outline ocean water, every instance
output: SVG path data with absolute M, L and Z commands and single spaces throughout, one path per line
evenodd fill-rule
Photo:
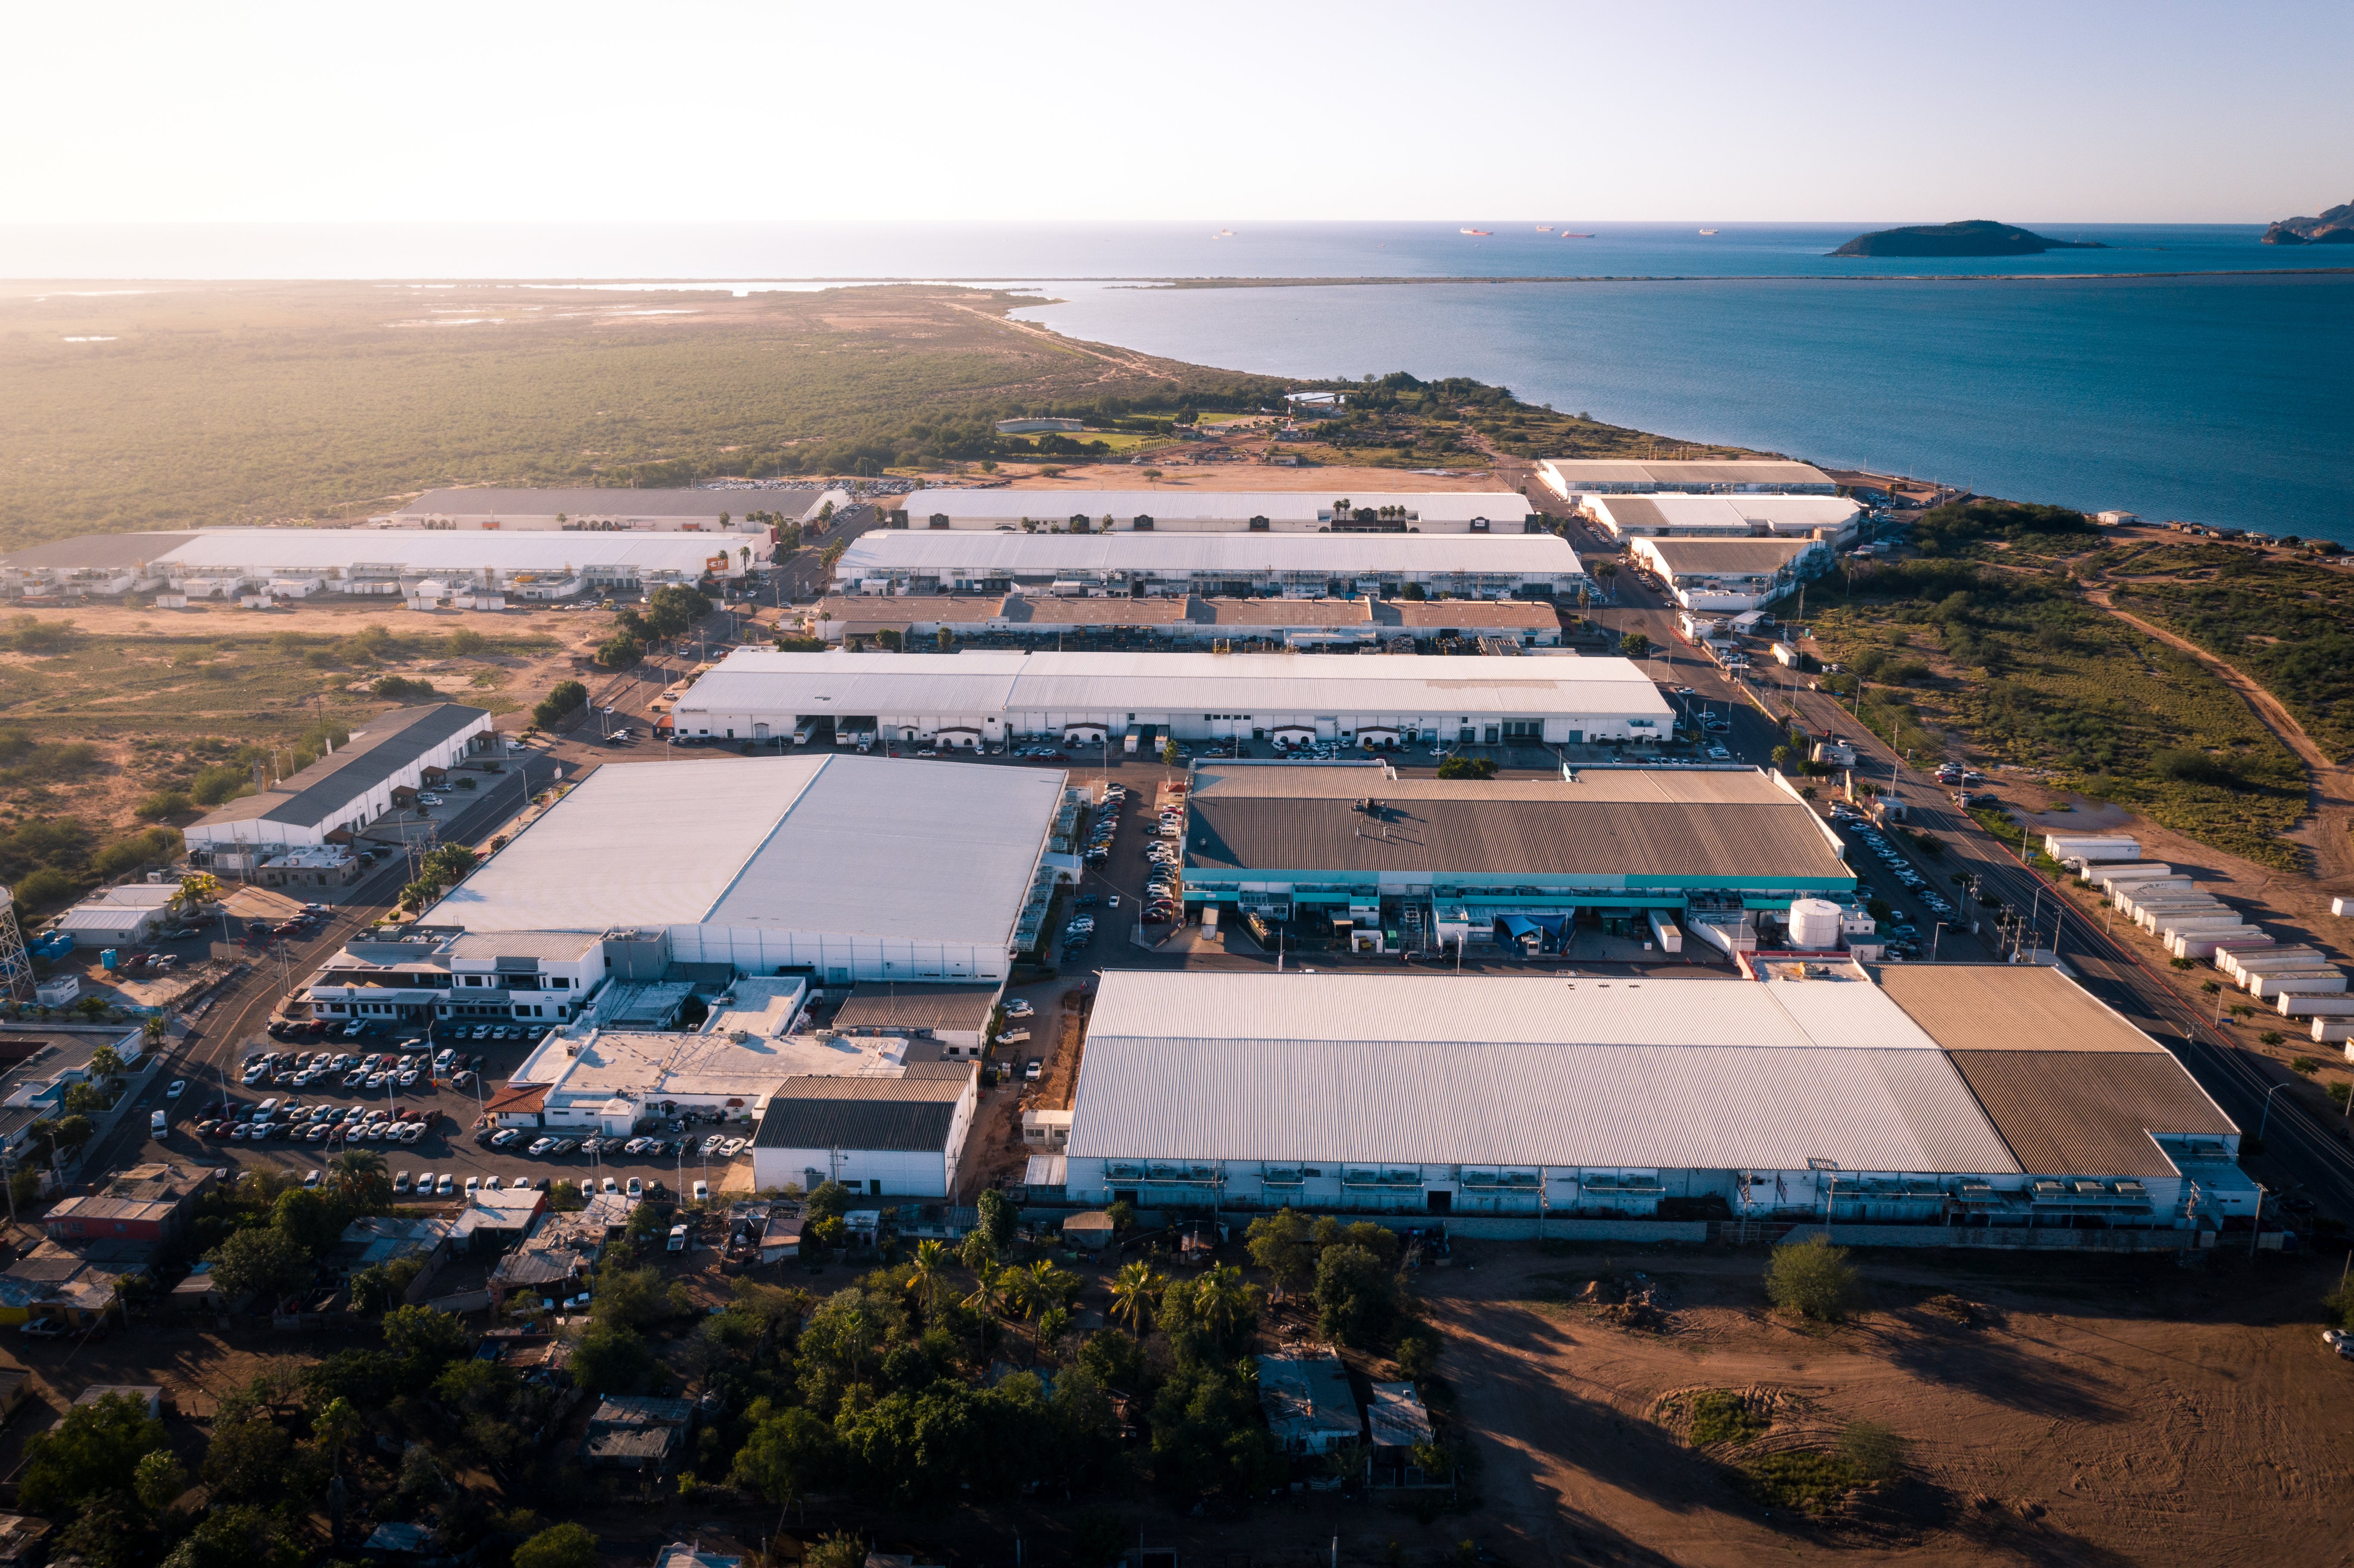
M 2354 541 L 2354 404 L 2341 372 L 2354 348 L 2354 275 L 2284 274 L 2137 278 L 1834 281 L 1805 279 L 1201 289 L 1056 285 L 1058 303 L 1016 313 L 1075 336 L 1231 368 L 1314 377 L 1459 374 L 1510 387 L 1524 399 L 1666 435 L 1777 450 L 1814 461 L 1932 478 L 2007 497 Z
M 1406 371 L 1500 382 L 1532 400 L 1674 437 L 1733 443 L 1965 484 L 1988 493 L 2354 541 L 2354 405 L 2340 375 L 2354 348 L 2354 270 L 2345 250 L 2262 247 L 2258 226 L 2120 226 L 2016 219 L 2037 232 L 2109 247 L 2017 258 L 1831 260 L 1826 253 L 1856 234 L 1914 218 L 1829 224 L 1614 224 L 1539 217 L 1439 224 L 798 224 L 0 227 L 0 279 L 83 280 L 68 287 L 117 288 L 143 280 L 370 279 L 578 280 L 621 289 L 689 280 L 742 293 L 832 281 L 936 279 L 1034 285 L 1057 302 L 1022 313 L 1075 335 L 1232 368 L 1322 377 Z M 1201 289 L 1154 288 L 1152 280 L 1379 278 L 1585 279 L 1579 281 Z

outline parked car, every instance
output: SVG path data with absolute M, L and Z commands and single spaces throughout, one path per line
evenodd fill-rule
M 1043 1058 L 1034 1056 L 1025 1061 L 1023 1070 L 1023 1075 L 1025 1082 L 1035 1082 L 1043 1074 Z

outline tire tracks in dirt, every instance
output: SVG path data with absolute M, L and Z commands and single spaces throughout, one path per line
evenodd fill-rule
M 2291 835 L 2314 852 L 2316 876 L 2326 882 L 2354 881 L 2354 845 L 2349 845 L 2349 827 L 2354 827 L 2354 803 L 2346 769 L 2317 745 L 2267 686 L 2188 639 L 2114 605 L 2109 588 L 2086 588 L 2085 599 L 2130 627 L 2191 657 L 2233 689 L 2245 702 L 2253 716 L 2302 762 L 2307 778 L 2307 819 Z

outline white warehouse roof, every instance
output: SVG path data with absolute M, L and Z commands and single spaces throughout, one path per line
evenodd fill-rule
M 1614 532 L 1640 534 L 1706 532 L 1738 534 L 1761 530 L 1781 534 L 1803 534 L 1819 527 L 1836 533 L 1852 525 L 1861 509 L 1858 503 L 1846 497 L 1804 494 L 1648 494 L 1640 495 L 1596 495 L 1585 503 Z
M 794 653 L 748 649 L 732 652 L 679 699 L 676 722 L 684 728 L 690 715 L 713 713 L 864 716 L 909 713 L 962 715 L 1015 712 L 1267 711 L 1356 714 L 1426 713 L 1672 716 L 1658 689 L 1631 661 L 1614 658 L 1473 656 L 1381 658 L 1174 652 L 1039 652 L 978 651 L 954 654 Z
M 686 488 L 628 489 L 592 487 L 531 488 L 461 487 L 429 491 L 389 515 L 397 519 L 419 522 L 435 518 L 555 518 L 603 520 L 716 519 L 722 512 L 739 519 L 749 510 L 787 510 L 797 515 L 810 503 L 809 492 L 720 491 Z
M 1527 498 L 1517 493 L 1412 493 L 1235 492 L 1183 490 L 1035 490 L 994 488 L 927 490 L 903 498 L 911 520 L 939 514 L 975 520 L 1060 522 L 1078 514 L 1098 522 L 1108 514 L 1123 524 L 1140 514 L 1156 518 L 1212 520 L 1245 524 L 1257 515 L 1274 522 L 1329 522 L 1335 500 L 1347 499 L 1357 513 L 1400 506 L 1422 521 L 1463 524 L 1477 519 L 1517 524 L 1535 511 Z
M 909 529 L 868 532 L 849 545 L 835 568 L 836 578 L 955 570 L 981 576 L 1042 577 L 1105 572 L 1255 575 L 1312 572 L 1339 577 L 1395 573 L 1471 573 L 1535 577 L 1571 576 L 1582 571 L 1575 553 L 1564 540 L 1551 535 L 1436 535 L 1382 534 L 1193 534 L 1030 535 Z
M 2020 1169 L 1946 1053 L 1877 988 L 1862 981 L 1788 983 L 1659 980 L 1116 972 L 1105 974 L 1087 1039 L 1067 1155 L 1073 1159 L 1373 1162 L 1792 1170 L 1820 1157 L 1851 1171 L 2010 1173 Z
M 428 530 L 254 528 L 206 530 L 156 558 L 183 568 L 213 567 L 285 574 L 319 573 L 358 566 L 391 567 L 406 575 L 462 573 L 485 568 L 497 572 L 620 566 L 675 572 L 691 579 L 702 574 L 708 557 L 751 543 L 756 558 L 766 555 L 766 543 L 734 535 L 607 531 Z
M 833 756 L 604 765 L 427 913 L 426 925 L 457 925 L 473 932 L 604 928 L 634 925 L 795 928 L 1002 948 L 1011 937 L 1065 788 L 1060 771 L 978 768 L 955 763 Z

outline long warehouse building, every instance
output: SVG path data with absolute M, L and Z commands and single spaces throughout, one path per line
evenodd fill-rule
M 1538 464 L 1538 477 L 1557 494 L 1571 501 L 1596 494 L 1788 494 L 1837 495 L 1839 485 L 1829 474 L 1810 464 L 1776 458 L 1657 461 L 1633 461 L 1622 460 L 1548 460 Z
M 605 530 L 673 532 L 763 531 L 765 524 L 748 519 L 747 511 L 764 511 L 798 519 L 821 505 L 820 496 L 809 490 L 621 489 L 580 487 L 516 488 L 485 486 L 430 490 L 396 511 L 369 518 L 376 527 L 507 531 Z
M 1836 1219 L 1838 1223 L 2209 1228 L 2253 1210 L 2258 1192 L 2235 1164 L 2240 1131 L 2170 1054 L 2052 968 L 2034 966 L 1788 966 L 1803 977 L 1761 980 L 1153 972 L 1106 973 L 1089 1021 L 1066 1149 L 1066 1192 L 1071 1202 L 1248 1212 L 1285 1208 L 1404 1213 Z
M 811 757 L 656 762 L 599 768 L 430 909 L 419 926 L 465 933 L 634 932 L 657 976 L 668 962 L 726 965 L 743 974 L 807 973 L 819 981 L 1002 981 L 1013 951 L 1034 947 L 1057 873 L 1044 858 L 1066 797 L 1062 772 L 826 755 Z
M 1487 599 L 1572 593 L 1587 579 L 1575 553 L 1564 540 L 1549 535 L 1492 538 L 1382 535 L 1093 535 L 881 530 L 863 535 L 848 546 L 835 566 L 835 584 L 843 592 L 983 594 L 1010 592 L 1236 597 L 1400 597 L 1410 586 L 1426 593 Z
M 1013 737 L 1043 737 L 1087 746 L 1161 738 L 1325 739 L 1380 747 L 1421 743 L 1665 741 L 1674 715 L 1659 690 L 1630 660 L 1561 656 L 1336 657 L 1280 653 L 971 652 L 960 654 L 805 653 L 738 649 L 693 684 L 673 708 L 674 733 L 682 738 L 737 741 L 911 741 L 953 747 L 996 747 Z
M 1681 919 L 1695 908 L 1712 914 L 1787 907 L 1796 899 L 1852 895 L 1857 883 L 1839 840 L 1787 782 L 1756 769 L 1578 768 L 1575 780 L 1400 778 L 1377 762 L 1356 766 L 1196 763 L 1189 793 L 1182 859 L 1185 900 L 1286 918 L 1305 906 L 1395 931 L 1421 924 L 1422 914 L 1484 931 L 1509 916 L 1559 921 L 1628 921 L 1657 910 Z
M 1518 534 L 1543 532 L 1542 519 L 1520 493 L 1380 493 L 1339 496 L 1320 492 L 1036 490 L 993 488 L 927 490 L 911 495 L 890 521 L 916 530 L 1233 533 Z
M 529 600 L 566 599 L 586 592 L 695 584 L 705 577 L 736 579 L 774 554 L 766 535 L 418 530 L 407 529 L 240 528 L 96 536 L 27 547 L 0 559 L 0 588 L 31 598 L 70 593 L 110 595 L 158 590 L 196 599 L 304 599 L 335 594 L 407 599 L 485 592 Z M 428 582 L 438 591 L 419 595 Z

